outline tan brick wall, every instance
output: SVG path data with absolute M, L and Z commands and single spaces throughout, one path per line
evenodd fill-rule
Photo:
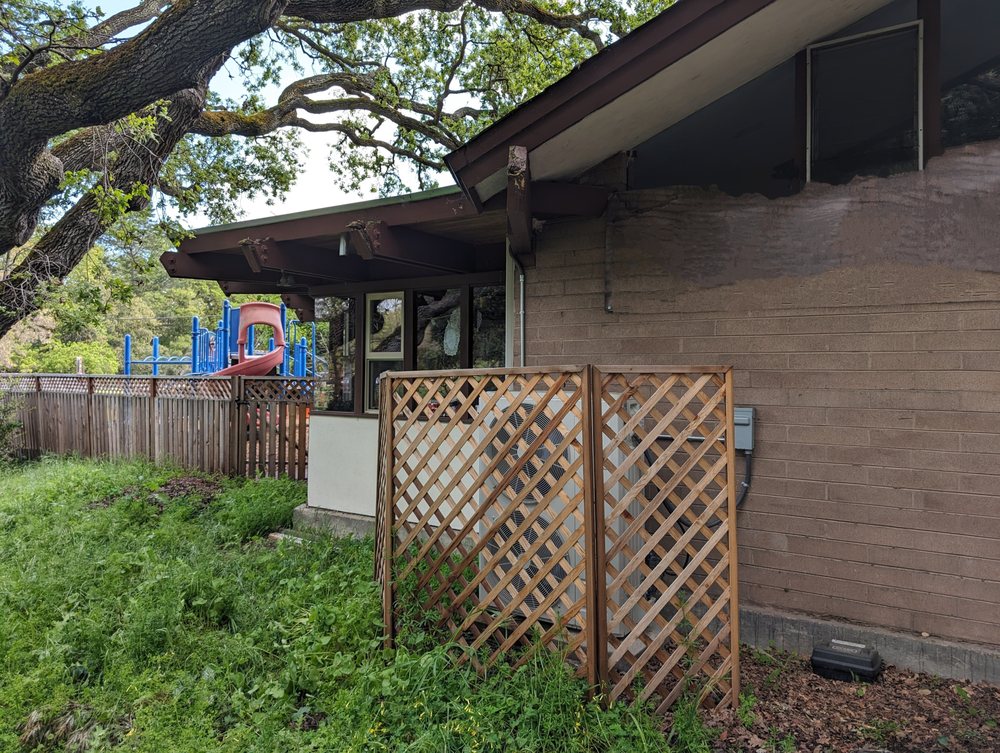
M 730 363 L 736 367 L 737 404 L 758 407 L 753 489 L 740 515 L 742 596 L 746 601 L 953 638 L 1000 645 L 1000 145 L 995 143 L 951 151 L 920 174 L 857 181 L 845 187 L 811 186 L 796 197 L 773 201 L 756 196 L 733 198 L 702 189 L 627 193 L 612 219 L 548 225 L 539 237 L 535 266 L 527 274 L 527 364 L 590 362 L 610 364 Z M 606 285 L 614 312 L 604 312 Z

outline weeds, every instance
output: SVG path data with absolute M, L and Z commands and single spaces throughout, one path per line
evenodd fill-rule
M 372 581 L 372 543 L 322 538 L 299 545 L 266 546 L 258 537 L 287 524 L 292 508 L 303 500 L 303 486 L 288 481 L 220 481 L 216 486 L 179 480 L 180 474 L 147 465 L 50 460 L 0 471 L 0 693 L 0 750 L 106 750 L 121 745 L 131 751 L 227 752 L 331 750 L 352 752 L 447 753 L 451 751 L 569 753 L 636 753 L 667 750 L 657 721 L 644 706 L 617 703 L 602 709 L 559 656 L 541 651 L 519 669 L 503 666 L 483 677 L 439 641 L 404 634 L 393 653 L 382 648 L 378 586 Z M 680 706 L 670 738 L 674 753 L 706 752 L 711 739 L 690 700 Z
M 752 692 L 741 692 L 739 696 L 739 703 L 737 709 L 737 715 L 742 725 L 748 729 L 752 728 L 757 722 L 757 716 L 754 710 L 757 703 L 757 699 Z
M 901 729 L 901 724 L 895 721 L 885 720 L 873 720 L 873 721 L 861 727 L 857 730 L 860 737 L 864 740 L 882 745 L 888 742 L 890 738 Z

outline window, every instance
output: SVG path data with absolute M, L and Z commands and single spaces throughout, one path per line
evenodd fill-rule
M 327 377 L 318 390 L 316 404 L 318 409 L 339 412 L 353 412 L 355 408 L 356 303 L 354 298 L 323 297 L 315 300 L 315 309 L 319 355 L 326 360 L 328 367 Z
M 378 410 L 378 381 L 381 374 L 386 371 L 398 371 L 403 369 L 403 342 L 404 310 L 402 293 L 391 293 L 387 294 L 369 294 L 366 298 L 366 318 L 365 387 L 365 410 Z
M 379 377 L 387 371 L 438 370 L 499 367 L 504 365 L 506 325 L 506 295 L 500 272 L 485 274 L 470 281 L 459 278 L 423 278 L 404 291 L 384 292 L 357 292 L 315 298 L 318 346 L 318 356 L 329 365 L 327 379 L 316 387 L 316 410 L 360 416 L 378 411 Z
M 502 367 L 505 362 L 506 304 L 505 287 L 500 285 L 474 287 L 472 291 L 472 309 L 473 321 L 471 325 L 472 347 L 472 367 L 477 368 L 489 368 Z
M 895 28 L 815 45 L 808 50 L 809 76 L 809 180 L 836 184 L 844 183 L 859 175 L 886 176 L 901 172 L 922 169 L 921 61 L 922 25 L 918 22 Z
M 996 33 L 1000 25 L 1000 4 L 993 0 L 950 0 L 942 5 L 941 49 L 942 111 L 942 142 L 946 148 L 973 142 L 1000 139 L 1000 36 Z
M 436 290 L 420 291 L 415 292 L 416 324 L 416 367 L 420 370 L 456 369 L 461 367 L 462 314 L 461 309 L 461 298 L 463 291 L 460 287 Z

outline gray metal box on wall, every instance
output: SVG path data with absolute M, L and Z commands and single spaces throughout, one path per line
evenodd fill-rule
M 754 446 L 754 438 L 753 434 L 755 413 L 754 407 L 734 407 L 734 439 L 735 443 L 734 446 L 736 450 L 752 451 Z

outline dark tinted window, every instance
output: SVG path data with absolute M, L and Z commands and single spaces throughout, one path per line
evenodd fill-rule
M 1000 138 L 1000 15 L 1000 4 L 994 0 L 950 0 L 942 5 L 941 51 L 942 61 L 942 139 L 945 146 L 956 146 L 966 143 Z
M 318 325 L 318 336 L 326 335 L 317 343 L 318 355 L 327 362 L 327 378 L 317 388 L 316 405 L 319 410 L 342 411 L 350 412 L 354 410 L 355 360 L 355 315 L 355 298 L 324 297 L 315 299 L 315 314 Z
M 858 175 L 887 175 L 919 168 L 919 36 L 916 27 L 877 36 L 816 48 L 811 51 L 811 180 L 830 183 L 843 183 Z

